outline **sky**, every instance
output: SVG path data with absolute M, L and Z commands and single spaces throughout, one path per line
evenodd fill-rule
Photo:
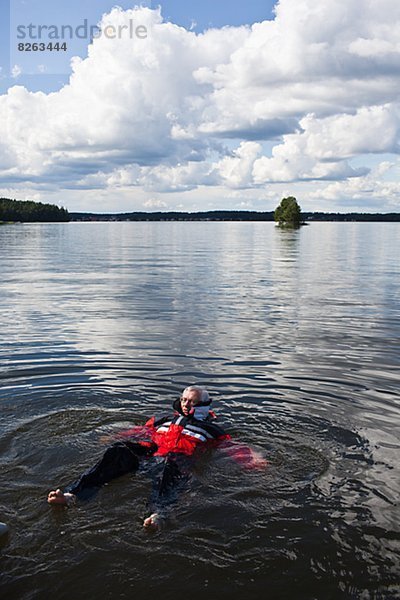
M 55 203 L 70 210 L 92 212 L 238 210 L 272 211 L 284 196 L 295 196 L 304 211 L 345 212 L 400 212 L 400 98 L 400 3 L 396 0 L 278 0 L 259 0 L 147 1 L 136 7 L 131 1 L 85 0 L 0 0 L 0 197 Z

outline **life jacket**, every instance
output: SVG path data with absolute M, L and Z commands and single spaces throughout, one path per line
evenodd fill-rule
M 146 427 L 150 433 L 151 441 L 157 445 L 157 449 L 154 455 L 163 455 L 173 452 L 191 455 L 197 450 L 215 446 L 221 442 L 231 438 L 219 426 L 207 419 L 198 419 L 192 415 L 184 416 L 178 412 L 171 419 L 170 415 L 156 420 L 154 416 L 146 423 Z
M 136 442 L 148 450 L 147 456 L 164 456 L 170 453 L 178 453 L 190 456 L 200 451 L 211 447 L 220 446 L 224 449 L 225 454 L 247 469 L 264 469 L 268 462 L 260 453 L 245 445 L 233 441 L 230 435 L 226 434 L 224 430 L 213 422 L 215 415 L 210 409 L 210 402 L 201 406 L 202 410 L 186 416 L 182 412 L 180 401 L 175 401 L 173 405 L 175 410 L 175 414 L 159 418 L 151 417 L 144 426 L 136 426 L 117 435 L 119 439 L 135 438 Z

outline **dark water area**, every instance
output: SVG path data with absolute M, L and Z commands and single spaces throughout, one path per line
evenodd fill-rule
M 400 225 L 393 223 L 315 223 L 298 231 L 280 231 L 271 223 L 88 223 L 12 225 L 0 227 L 0 520 L 10 526 L 9 534 L 0 538 L 0 597 L 5 599 L 86 598 L 167 598 L 276 599 L 400 599 L 399 433 L 400 329 Z M 47 506 L 46 493 L 56 486 L 64 487 L 103 454 L 101 437 L 166 411 L 185 386 L 194 382 L 208 387 L 219 422 L 237 440 L 253 447 L 270 461 L 265 471 L 246 471 L 218 450 L 199 461 L 194 479 L 173 507 L 169 519 L 158 533 L 143 530 L 151 484 L 146 472 L 125 476 L 105 486 L 93 500 L 67 509 Z

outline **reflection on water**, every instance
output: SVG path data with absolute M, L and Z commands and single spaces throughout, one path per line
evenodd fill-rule
M 147 598 L 154 593 L 174 598 L 178 590 L 193 597 L 260 598 L 267 586 L 271 598 L 396 598 L 399 573 L 398 459 L 399 385 L 399 251 L 398 224 L 316 223 L 297 231 L 281 231 L 269 223 L 118 223 L 4 226 L 0 229 L 1 282 L 0 395 L 0 520 L 10 524 L 11 534 L 0 541 L 3 568 L 0 588 L 6 598 L 48 598 L 48 589 L 62 597 L 123 597 Z M 165 410 L 185 384 L 195 381 L 209 386 L 220 424 L 267 456 L 270 464 L 265 474 L 244 472 L 217 452 L 199 464 L 193 486 L 182 496 L 163 532 L 152 536 L 141 530 L 151 483 L 143 473 L 107 485 L 93 502 L 68 510 L 50 510 L 43 499 L 51 486 L 67 484 L 102 453 L 101 435 Z

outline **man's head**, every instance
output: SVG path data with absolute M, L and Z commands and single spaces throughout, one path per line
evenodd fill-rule
M 183 390 L 181 398 L 181 406 L 183 414 L 186 416 L 193 413 L 193 409 L 195 413 L 196 411 L 195 406 L 207 407 L 207 414 L 210 403 L 209 394 L 205 389 L 198 386 L 189 386 Z

